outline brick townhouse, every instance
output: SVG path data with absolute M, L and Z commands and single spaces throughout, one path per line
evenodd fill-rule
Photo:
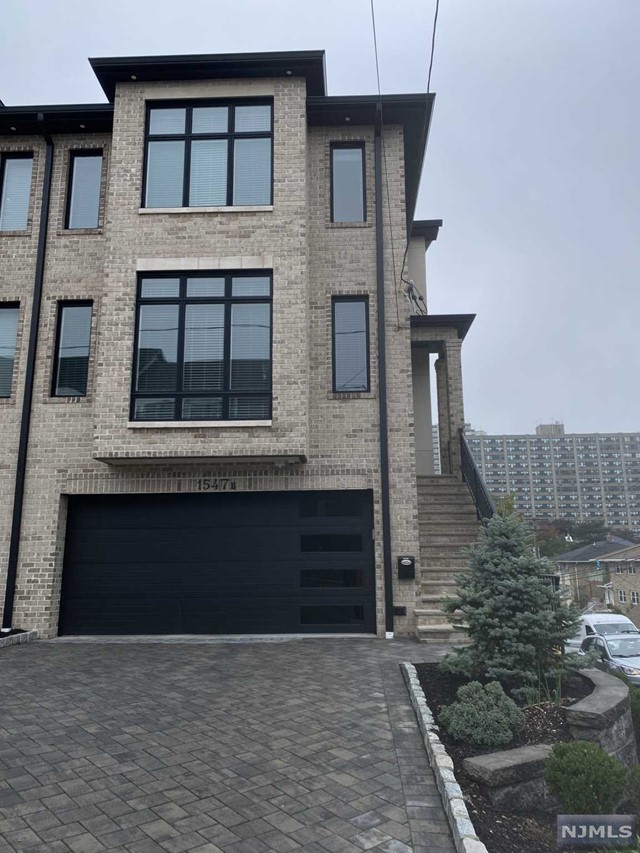
M 474 316 L 424 314 L 419 299 L 405 299 L 406 278 L 426 300 L 425 253 L 442 223 L 413 219 L 433 102 L 433 95 L 327 96 L 323 52 L 91 59 L 108 102 L 94 105 L 0 106 L 0 593 L 4 593 L 4 627 L 37 628 L 42 636 L 93 634 L 211 634 L 348 633 L 445 638 L 450 629 L 437 604 L 450 585 L 458 548 L 476 534 L 475 507 L 461 477 L 459 428 L 464 424 L 460 346 Z M 433 477 L 429 358 L 435 352 L 442 478 Z

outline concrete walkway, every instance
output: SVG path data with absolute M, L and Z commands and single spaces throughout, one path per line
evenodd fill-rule
M 435 659 L 436 652 L 412 642 L 330 638 L 264 642 L 207 643 L 42 641 L 0 650 L 0 851 L 49 853 L 95 853 L 106 850 L 128 853 L 288 853 L 356 853 L 371 850 L 393 853 L 453 853 L 453 844 L 397 661 Z

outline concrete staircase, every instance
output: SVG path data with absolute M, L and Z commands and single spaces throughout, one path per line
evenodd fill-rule
M 472 544 L 477 540 L 481 525 L 477 518 L 475 505 L 466 484 L 453 476 L 420 476 L 418 480 L 418 497 L 421 579 L 421 604 L 415 611 L 418 638 L 423 642 L 464 644 L 466 640 L 464 630 L 452 624 L 450 615 L 442 612 L 441 603 L 443 598 L 454 593 L 456 587 L 455 576 L 465 570 L 467 560 L 460 550 Z

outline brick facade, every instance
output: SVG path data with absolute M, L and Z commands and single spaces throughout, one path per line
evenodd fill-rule
M 384 635 L 384 612 L 377 363 L 375 204 L 373 126 L 307 128 L 303 77 L 254 80 L 126 83 L 117 87 L 112 135 L 56 135 L 49 229 L 14 617 L 14 626 L 37 629 L 44 638 L 56 635 L 63 563 L 67 494 L 191 492 L 203 476 L 234 477 L 238 490 L 372 489 L 374 494 L 378 633 Z M 184 423 L 160 427 L 129 424 L 136 276 L 142 270 L 272 268 L 273 272 L 273 416 L 271 425 L 194 427 Z M 140 210 L 145 104 L 148 99 L 258 96 L 274 98 L 274 200 L 272 209 L 165 213 Z M 409 306 L 399 292 L 399 272 L 406 232 L 402 126 L 388 125 L 384 131 L 389 196 L 384 201 L 387 358 L 393 560 L 399 554 L 419 554 L 409 318 Z M 16 234 L 0 233 L 0 301 L 20 301 L 20 321 L 12 398 L 0 401 L 0 591 L 4 587 L 26 356 L 27 327 L 31 309 L 45 146 L 41 137 L 15 138 L 0 137 L 0 153 L 27 149 L 35 154 L 29 231 Z M 371 390 L 365 394 L 334 395 L 331 380 L 331 296 L 367 294 L 370 313 Z M 85 398 L 51 398 L 50 393 L 58 300 L 92 299 L 94 305 L 88 392 Z M 329 222 L 329 142 L 354 139 L 366 142 L 367 222 L 351 226 Z M 80 231 L 63 230 L 70 149 L 103 148 L 104 162 L 99 228 Z M 395 604 L 406 605 L 408 616 L 395 618 L 397 634 L 413 634 L 417 583 L 394 580 Z M 306 457 L 306 461 L 275 467 L 269 456 Z

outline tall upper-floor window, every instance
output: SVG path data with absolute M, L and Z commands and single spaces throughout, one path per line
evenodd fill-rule
M 100 195 L 103 157 L 102 151 L 71 151 L 70 158 L 69 177 L 66 218 L 66 229 L 94 229 L 98 227 L 99 219 Z
M 3 155 L 0 160 L 0 231 L 22 231 L 27 229 L 33 165 L 33 154 L 17 154 Z
M 331 148 L 331 222 L 364 222 L 366 218 L 365 169 L 365 148 L 364 143 L 332 143 Z
M 150 105 L 147 118 L 145 176 L 143 203 L 146 208 L 200 207 L 267 205 L 272 204 L 272 146 L 273 142 L 272 105 L 267 102 L 199 102 L 183 105 Z
M 59 304 L 57 333 L 53 375 L 52 396 L 73 397 L 86 396 L 88 377 L 92 311 L 92 302 L 68 302 Z
M 231 420 L 262 420 L 271 418 L 271 273 L 218 273 L 140 276 L 138 289 L 137 328 L 133 371 L 132 420 L 185 420 L 208 421 Z
M 0 398 L 6 398 L 11 397 L 13 372 L 16 350 L 17 333 L 19 314 L 19 306 L 13 303 L 0 304 Z
M 333 392 L 366 392 L 370 389 L 368 314 L 368 297 L 334 297 L 332 304 L 333 321 L 332 325 L 333 343 Z

